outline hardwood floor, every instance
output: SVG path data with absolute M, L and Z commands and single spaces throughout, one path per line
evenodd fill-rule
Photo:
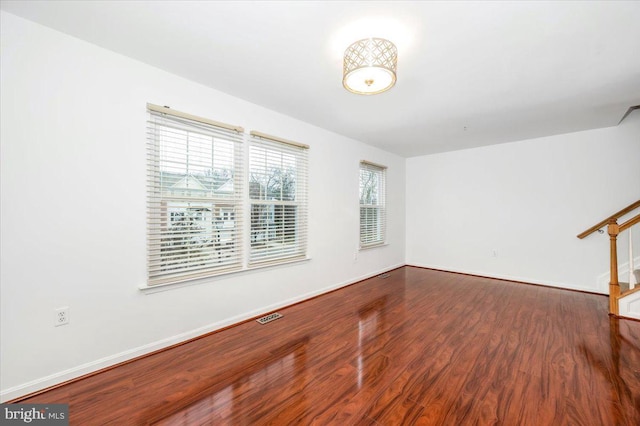
M 264 325 L 251 321 L 31 398 L 22 402 L 69 403 L 71 425 L 286 425 L 290 424 L 345 425 L 640 425 L 640 322 L 607 317 L 608 298 L 602 296 L 409 267 L 392 270 L 388 279 L 374 278 L 279 311 L 285 317 Z

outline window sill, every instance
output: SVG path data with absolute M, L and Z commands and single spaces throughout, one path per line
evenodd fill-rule
M 359 251 L 367 250 L 376 248 L 388 246 L 389 245 L 387 242 L 383 242 L 383 243 L 376 244 L 364 246 L 359 247 Z
M 197 285 L 209 283 L 220 278 L 227 277 L 231 275 L 241 275 L 267 269 L 299 263 L 310 261 L 312 258 L 307 257 L 303 258 L 298 258 L 277 263 L 254 264 L 242 269 L 228 271 L 206 277 L 198 278 L 179 282 L 167 283 L 153 285 L 143 284 L 137 288 L 144 294 L 152 294 L 162 292 L 179 288 Z
M 280 262 L 272 262 L 266 261 L 262 263 L 258 262 L 249 265 L 242 271 L 249 271 L 258 269 L 262 269 L 272 267 L 276 267 L 282 265 L 286 265 L 298 263 L 303 262 L 310 260 L 310 257 L 297 257 L 291 259 Z

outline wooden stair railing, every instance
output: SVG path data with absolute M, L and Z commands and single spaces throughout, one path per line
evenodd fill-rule
M 582 239 L 601 228 L 609 223 L 612 219 L 616 220 L 630 212 L 640 207 L 640 199 L 625 208 L 607 218 L 603 220 L 597 224 L 591 227 L 577 236 L 578 238 Z
M 640 207 L 640 199 L 630 205 L 611 216 L 588 229 L 577 236 L 578 238 L 582 239 L 606 225 L 610 241 L 610 272 L 609 295 L 609 311 L 610 315 L 619 316 L 619 299 L 624 296 L 632 292 L 640 291 L 640 287 L 633 289 L 626 289 L 622 292 L 618 278 L 617 241 L 618 235 L 628 229 L 640 222 L 640 213 L 619 226 L 617 222 L 619 218 L 627 214 Z M 632 259 L 630 259 L 630 266 L 632 263 Z

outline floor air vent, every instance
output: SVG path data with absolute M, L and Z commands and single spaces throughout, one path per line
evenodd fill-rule
M 282 317 L 284 316 L 276 312 L 265 316 L 258 319 L 256 321 L 261 324 L 265 324 L 269 322 L 273 321 Z

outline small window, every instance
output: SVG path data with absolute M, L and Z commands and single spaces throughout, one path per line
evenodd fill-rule
M 279 263 L 306 258 L 307 242 L 307 146 L 269 136 L 256 132 L 251 132 L 249 151 L 250 242 L 249 266 Z
M 386 207 L 385 203 L 386 191 L 385 185 L 386 171 L 386 167 L 363 161 L 360 164 L 359 194 L 360 202 L 360 248 L 365 248 L 380 245 L 385 243 L 386 235 Z
M 149 112 L 148 131 L 148 285 L 166 284 L 215 275 L 225 272 L 242 268 L 242 159 L 242 129 L 191 116 L 163 107 L 148 105 Z

